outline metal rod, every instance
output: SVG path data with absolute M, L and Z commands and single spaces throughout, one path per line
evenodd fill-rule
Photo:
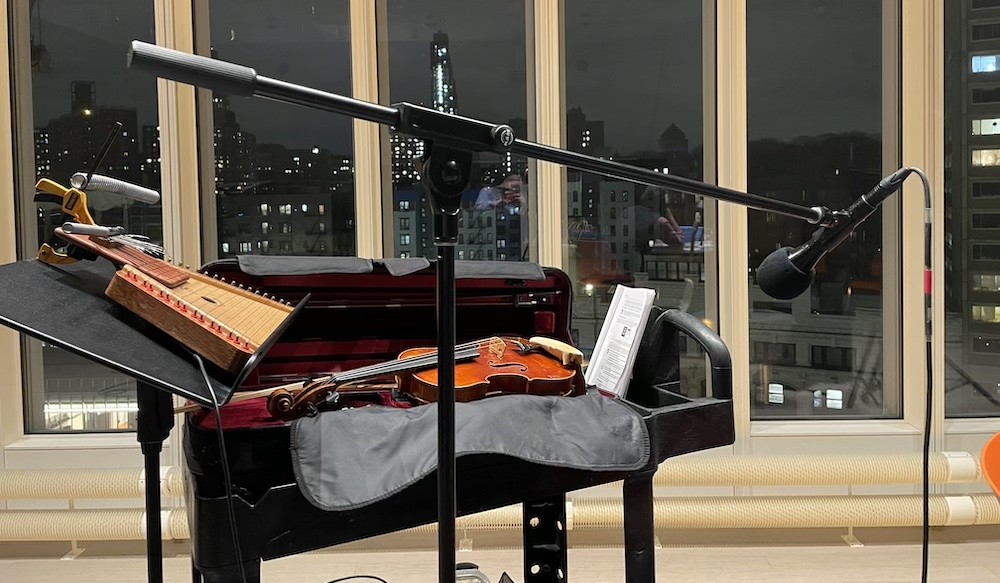
M 399 124 L 400 115 L 397 109 L 332 93 L 263 76 L 257 75 L 252 95 L 277 101 L 345 115 L 352 117 L 385 125 L 394 126 Z
M 439 559 L 438 570 L 440 583 L 454 583 L 456 570 L 456 541 L 455 536 L 457 506 L 456 498 L 455 423 L 455 377 L 454 358 L 456 339 L 455 243 L 438 240 L 437 244 L 438 369 L 438 429 L 437 436 L 438 478 L 437 487 L 438 517 L 438 549 Z M 455 222 L 454 229 L 446 232 L 457 232 L 457 215 L 444 215 L 441 220 Z
M 816 224 L 824 219 L 825 212 L 817 207 L 809 207 L 772 198 L 747 193 L 673 175 L 666 174 L 613 161 L 598 158 L 518 139 L 510 150 L 516 154 L 555 163 L 605 176 L 653 186 L 671 189 L 692 195 L 698 195 L 738 204 L 752 208 L 798 218 Z

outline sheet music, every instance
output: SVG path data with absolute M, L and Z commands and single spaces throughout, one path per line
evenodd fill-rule
M 631 288 L 620 284 L 617 288 L 604 322 L 585 376 L 586 384 L 596 386 L 601 390 L 617 397 L 623 396 L 631 377 L 631 372 L 641 339 L 655 296 L 655 290 L 643 288 Z

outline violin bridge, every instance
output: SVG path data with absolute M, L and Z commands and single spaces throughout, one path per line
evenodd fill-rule
M 493 354 L 498 360 L 502 360 L 504 354 L 506 350 L 506 344 L 504 340 L 500 338 L 492 338 L 489 343 L 488 347 L 491 354 Z

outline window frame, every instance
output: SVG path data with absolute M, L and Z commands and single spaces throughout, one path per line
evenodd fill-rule
M 915 365 L 897 370 L 895 379 L 889 379 L 891 367 L 886 366 L 886 382 L 902 386 L 902 420 L 750 421 L 749 354 L 746 209 L 729 203 L 705 204 L 706 235 L 719 245 L 706 254 L 707 321 L 722 335 L 734 357 L 734 404 L 737 441 L 731 452 L 741 454 L 786 450 L 791 438 L 802 451 L 840 450 L 863 439 L 869 450 L 890 451 L 916 449 L 924 413 L 924 363 L 922 238 L 924 210 L 918 181 L 908 180 L 902 196 L 892 197 L 885 207 L 884 245 L 896 245 L 895 260 L 885 262 L 884 272 L 900 274 L 901 289 L 889 275 L 884 280 L 884 298 L 904 298 L 898 320 L 886 319 L 884 339 L 896 338 L 899 358 Z M 883 24 L 901 37 L 897 47 L 902 79 L 884 86 L 884 101 L 895 92 L 901 114 L 884 116 L 887 136 L 899 135 L 898 156 L 905 164 L 925 168 L 933 182 L 934 265 L 944 265 L 943 144 L 943 0 L 901 5 L 900 0 L 884 0 Z M 198 172 L 213 155 L 197 145 L 211 142 L 211 127 L 196 121 L 212 113 L 206 92 L 161 79 L 158 83 L 163 185 L 164 200 L 164 240 L 171 254 L 192 265 L 216 256 L 218 234 L 211 172 Z M 705 142 L 715 137 L 714 147 L 705 147 L 705 180 L 740 190 L 746 189 L 746 0 L 704 0 Z M 3 328 L 0 339 L 0 467 L 49 467 L 54 461 L 72 467 L 89 462 L 79 454 L 84 451 L 103 456 L 101 466 L 133 467 L 140 464 L 134 434 L 24 435 L 23 381 L 32 375 L 31 365 L 22 370 L 19 335 Z M 535 57 L 528 60 L 529 125 L 539 143 L 564 146 L 564 0 L 526 0 L 527 41 Z M 394 236 L 388 130 L 368 122 L 354 122 L 356 232 L 358 256 L 381 257 Z M 14 209 L 15 174 L 24 172 L 26 160 L 16 159 L 12 140 L 32 140 L 32 124 L 14 124 L 15 118 L 25 119 L 23 67 L 14 65 L 0 72 L 0 92 L 14 108 L 0 110 L 0 121 L 15 130 L 0 146 L 0 263 L 16 260 L 18 250 L 36 246 L 14 229 Z M 386 0 L 350 0 L 352 96 L 383 103 L 389 98 L 384 21 Z M 565 267 L 568 263 L 564 242 L 566 199 L 565 169 L 556 165 L 538 162 L 530 190 L 561 193 L 532 203 L 539 231 L 533 259 L 546 266 Z M 975 451 L 1000 425 L 1000 418 L 944 418 L 944 330 L 936 325 L 931 338 L 935 393 L 934 446 Z M 189 52 L 206 32 L 194 26 L 209 7 L 207 0 L 178 3 L 154 0 L 157 43 Z M 1 47 L 10 61 L 22 32 L 11 26 L 23 8 L 17 2 L 0 4 Z M 943 269 L 934 269 L 932 302 L 935 322 L 944 322 Z M 168 465 L 181 465 L 183 455 L 172 436 L 162 459 Z M 986 75 L 973 79 L 980 86 L 999 84 Z M 736 488 L 737 493 L 751 493 L 753 489 Z

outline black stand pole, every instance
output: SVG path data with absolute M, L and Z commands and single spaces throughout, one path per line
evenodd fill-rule
M 436 302 L 438 337 L 438 429 L 437 433 L 438 485 L 437 497 L 438 509 L 438 571 L 440 583 L 454 583 L 456 574 L 456 560 L 455 527 L 457 510 L 455 444 L 455 394 L 456 298 L 455 265 L 455 247 L 457 240 L 461 195 L 468 182 L 471 169 L 472 152 L 452 148 L 426 141 L 422 176 L 431 193 L 431 204 L 434 215 L 434 237 L 437 254 Z
M 137 386 L 138 411 L 137 416 L 137 439 L 141 446 L 145 464 L 145 497 L 147 564 L 147 579 L 149 583 L 163 583 L 163 556 L 161 526 L 160 473 L 160 456 L 163 442 L 169 434 L 174 424 L 171 394 L 157 389 L 138 381 Z

